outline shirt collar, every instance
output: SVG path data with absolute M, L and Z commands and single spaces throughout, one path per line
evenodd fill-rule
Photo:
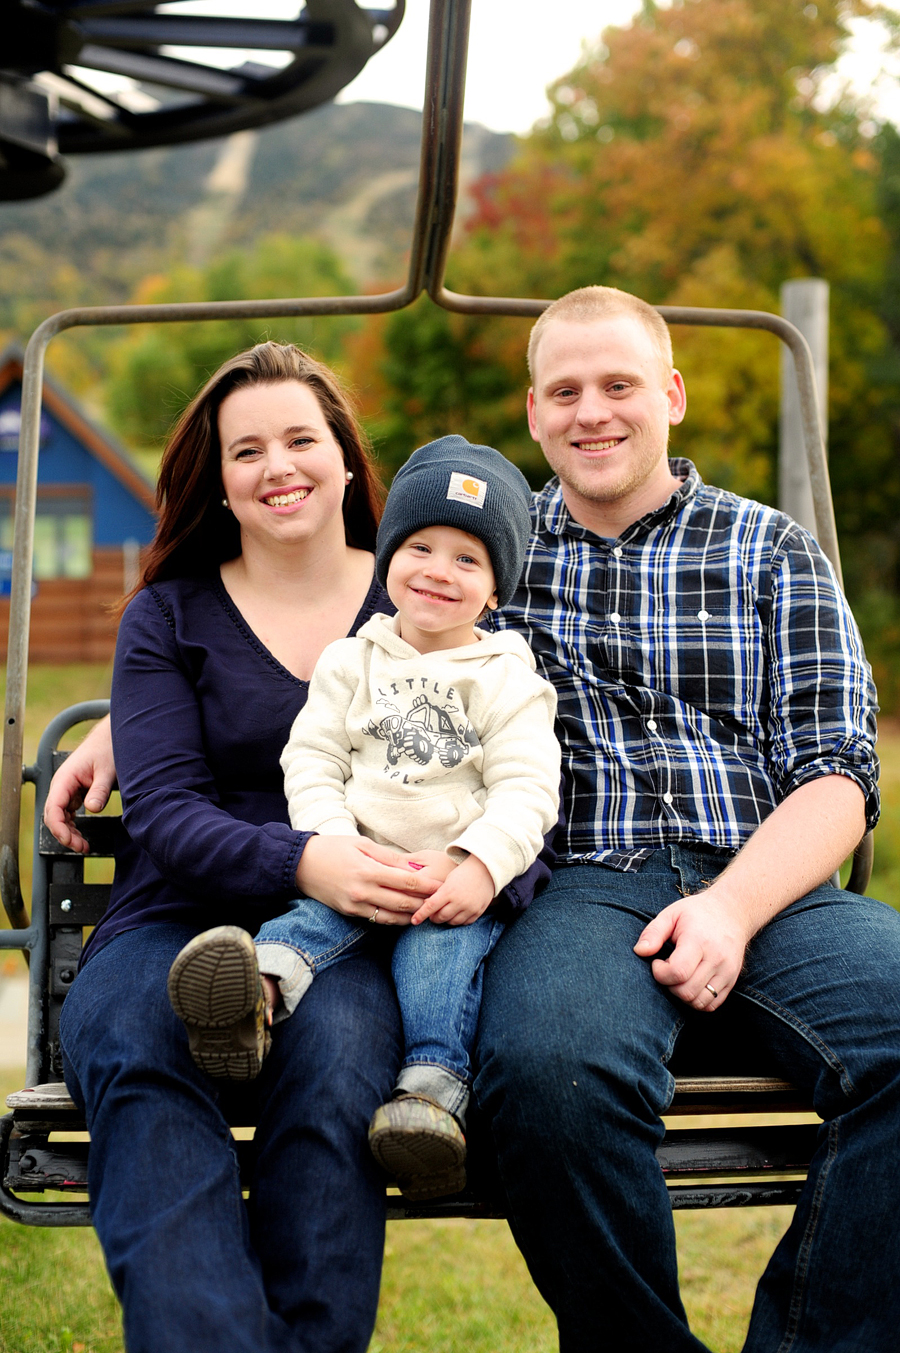
M 670 473 L 684 480 L 663 504 L 627 527 L 619 539 L 625 542 L 644 535 L 673 516 L 691 498 L 697 493 L 703 482 L 692 462 L 685 457 L 674 457 L 669 460 Z M 569 535 L 577 538 L 598 540 L 605 539 L 573 519 L 564 501 L 559 478 L 554 476 L 535 498 L 538 529 L 557 536 Z

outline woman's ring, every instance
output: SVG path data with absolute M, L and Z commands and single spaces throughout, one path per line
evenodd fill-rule
M 707 982 L 705 989 L 707 990 L 713 995 L 714 999 L 717 998 L 719 993 Z
M 380 910 L 380 909 L 377 905 L 374 911 L 369 918 L 369 923 L 374 923 L 376 920 Z

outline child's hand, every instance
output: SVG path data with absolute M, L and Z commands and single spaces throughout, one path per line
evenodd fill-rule
M 277 979 L 265 973 L 261 973 L 260 978 L 264 991 L 266 1004 L 265 1017 L 266 1026 L 271 1028 L 275 1011 L 282 1005 L 282 995 Z
M 446 880 L 458 866 L 456 861 L 443 851 L 437 850 L 422 850 L 404 858 L 407 864 L 421 872 L 423 879 L 428 879 L 440 883 Z
M 412 924 L 416 925 L 427 919 L 437 923 L 456 925 L 470 924 L 483 914 L 494 898 L 494 883 L 489 871 L 477 857 L 471 855 L 457 866 L 437 890 L 418 910 L 412 917 Z

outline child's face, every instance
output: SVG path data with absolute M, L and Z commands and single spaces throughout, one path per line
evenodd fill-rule
M 473 627 L 487 605 L 492 610 L 497 606 L 494 574 L 487 548 L 478 538 L 456 528 L 445 526 L 431 526 L 415 532 L 404 540 L 392 557 L 387 576 L 387 592 L 399 611 L 401 637 L 422 653 L 478 642 Z

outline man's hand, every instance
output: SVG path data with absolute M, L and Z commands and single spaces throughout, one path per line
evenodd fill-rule
M 720 1007 L 740 974 L 747 943 L 779 912 L 828 879 L 859 842 L 865 830 L 864 795 L 858 784 L 836 773 L 801 785 L 779 804 L 707 890 L 669 905 L 644 929 L 634 952 L 648 959 L 670 941 L 674 947 L 667 957 L 653 960 L 653 977 L 693 1008 L 709 1012 Z
M 740 916 L 723 899 L 717 898 L 713 884 L 707 891 L 680 900 L 668 906 L 645 928 L 633 950 L 641 958 L 651 958 L 669 941 L 674 947 L 666 958 L 655 958 L 651 964 L 654 979 L 695 1010 L 709 1012 L 721 1006 L 734 985 L 742 968 L 745 950 L 750 938 Z
M 427 919 L 439 924 L 462 925 L 470 924 L 483 914 L 494 898 L 494 884 L 489 871 L 475 856 L 471 855 L 454 869 L 433 895 L 413 915 L 412 924 L 417 925 Z
M 91 813 L 98 813 L 105 807 L 116 781 L 109 716 L 95 726 L 80 745 L 70 754 L 54 776 L 49 787 L 43 817 L 47 827 L 62 845 L 84 854 L 89 853 L 89 845 L 76 826 L 75 812 L 83 804 Z

